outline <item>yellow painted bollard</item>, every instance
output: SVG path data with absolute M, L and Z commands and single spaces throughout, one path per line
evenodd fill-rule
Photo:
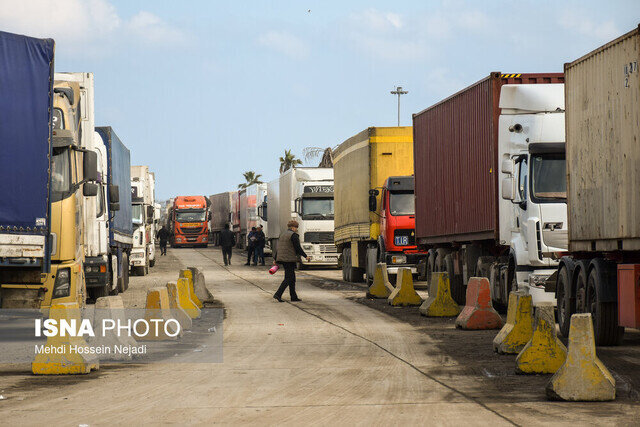
M 516 372 L 530 374 L 553 374 L 564 364 L 567 354 L 567 350 L 563 343 L 557 338 L 554 311 L 554 307 L 552 303 L 542 303 L 536 307 L 535 318 L 535 328 L 531 339 L 517 356 L 516 361 Z
M 367 294 L 368 297 L 379 298 L 388 298 L 391 293 L 394 289 L 390 282 L 388 278 L 387 269 L 386 263 L 378 263 L 375 270 L 373 284 L 369 288 Z
M 522 291 L 515 291 L 510 293 L 506 323 L 493 340 L 493 347 L 495 351 L 501 354 L 518 354 L 532 338 L 533 334 L 533 324 L 532 301 L 531 296 Z
M 200 300 L 196 295 L 194 285 L 194 278 L 192 270 L 188 269 L 183 269 L 180 272 L 179 278 L 184 278 L 188 280 L 188 287 L 189 297 L 198 308 L 203 308 L 203 304 Z
M 51 337 L 47 337 L 46 343 L 43 347 L 43 351 L 37 354 L 31 366 L 33 373 L 39 375 L 84 374 L 88 374 L 91 370 L 95 370 L 99 369 L 99 362 L 97 356 L 76 351 L 77 348 L 90 348 L 83 337 L 63 336 L 59 328 L 57 335 Z M 76 330 L 80 327 L 81 315 L 77 303 L 61 303 L 52 305 L 49 311 L 49 319 L 56 319 L 58 328 L 62 321 L 70 322 L 75 319 L 76 326 Z
M 179 278 L 177 282 L 178 296 L 178 302 L 180 307 L 193 319 L 199 318 L 201 314 L 201 310 L 199 308 L 196 304 L 190 297 L 189 287 L 189 283 L 187 278 Z
M 180 323 L 182 330 L 188 330 L 192 328 L 192 319 L 184 309 L 180 306 L 179 301 L 179 294 L 177 284 L 176 282 L 170 282 L 166 284 L 167 289 L 169 298 L 169 304 L 171 311 L 173 317 Z
M 421 306 L 419 310 L 422 315 L 429 317 L 453 317 L 458 316 L 460 312 L 460 308 L 451 295 L 449 278 L 447 272 L 433 272 L 429 285 L 429 296 Z
M 572 314 L 570 326 L 568 346 L 568 352 L 565 362 L 550 380 L 546 387 L 547 398 L 558 400 L 575 401 L 609 401 L 615 399 L 615 381 L 611 374 L 597 357 L 591 313 Z
M 137 336 L 137 341 L 154 340 L 176 340 L 182 333 L 180 325 L 177 319 L 172 316 L 169 300 L 168 292 L 166 287 L 156 287 L 148 290 L 145 311 L 145 320 L 150 328 L 146 332 L 142 325 L 135 328 L 136 333 L 144 336 Z
M 403 267 L 398 269 L 396 287 L 390 294 L 388 297 L 389 304 L 395 306 L 419 306 L 422 302 L 422 298 L 415 292 L 411 270 Z

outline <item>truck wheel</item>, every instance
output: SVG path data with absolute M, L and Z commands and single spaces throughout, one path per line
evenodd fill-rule
M 589 260 L 579 260 L 576 266 L 576 272 L 575 270 L 574 275 L 576 294 L 576 312 L 581 313 L 587 312 L 586 296 L 586 292 L 588 276 L 587 274 Z
M 575 300 L 571 294 L 571 280 L 568 269 L 564 266 L 562 266 L 559 272 L 557 282 L 557 299 L 558 321 L 560 332 L 564 337 L 568 337 L 571 317 L 575 312 Z
M 87 291 L 87 292 L 90 298 L 94 300 L 94 301 L 101 297 L 105 297 L 109 294 L 108 290 L 108 286 L 102 286 L 104 287 L 90 288 Z
M 452 254 L 449 254 L 444 257 L 444 264 L 445 270 L 448 274 L 450 280 L 450 284 L 451 294 L 454 301 L 460 305 L 464 305 L 466 297 L 466 290 L 462 283 L 462 279 L 460 275 L 455 275 L 454 270 L 453 259 Z
M 150 261 L 149 259 L 149 267 L 154 267 L 155 265 L 155 259 L 151 259 Z
M 603 260 L 594 260 L 593 267 L 589 273 L 587 281 L 585 300 L 586 306 L 586 312 L 591 312 L 592 318 L 596 345 L 605 346 L 619 345 L 622 341 L 624 332 L 624 328 L 618 326 L 618 321 L 617 304 L 614 302 L 601 302 L 597 289 L 612 285 L 607 283 L 606 266 Z

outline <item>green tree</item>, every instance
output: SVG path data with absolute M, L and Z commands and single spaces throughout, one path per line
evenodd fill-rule
M 261 174 L 257 174 L 253 171 L 247 171 L 243 173 L 243 175 L 245 179 L 245 183 L 239 184 L 238 187 L 240 189 L 244 189 L 254 184 L 260 184 L 264 183 L 259 179 L 261 178 Z
M 333 168 L 333 152 L 334 148 L 328 147 L 324 148 L 320 147 L 306 147 L 303 151 L 305 161 L 310 162 L 315 159 L 321 155 L 322 156 L 318 167 L 325 168 Z
M 281 174 L 288 170 L 297 165 L 301 165 L 304 163 L 299 159 L 297 159 L 295 155 L 291 153 L 291 150 L 284 150 L 284 156 L 279 158 L 280 164 L 280 168 L 279 170 Z

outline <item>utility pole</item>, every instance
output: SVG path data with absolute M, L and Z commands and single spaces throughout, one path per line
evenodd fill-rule
M 398 128 L 400 125 L 400 96 L 408 93 L 408 91 L 402 90 L 404 89 L 400 86 L 397 86 L 396 90 L 389 92 L 392 94 L 397 95 L 398 99 Z

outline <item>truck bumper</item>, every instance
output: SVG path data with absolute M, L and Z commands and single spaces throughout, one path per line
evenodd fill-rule
M 412 274 L 416 274 L 418 273 L 417 268 L 415 265 L 395 265 L 391 266 L 387 266 L 387 273 L 390 274 L 397 274 L 399 269 L 402 268 L 409 268 Z
M 185 235 L 176 235 L 173 247 L 187 247 L 197 245 L 207 245 L 209 241 L 208 235 L 187 236 Z
M 147 266 L 147 259 L 146 248 L 132 248 L 130 256 L 130 267 Z
M 98 257 L 86 257 L 84 265 L 86 288 L 97 288 L 106 286 L 109 282 L 108 265 L 106 258 Z
M 326 254 L 309 254 L 310 260 L 309 262 L 303 259 L 301 260 L 301 264 L 308 266 L 337 266 L 339 254 L 335 253 L 328 253 Z
M 533 305 L 535 306 L 542 302 L 549 302 L 556 305 L 555 291 L 555 287 L 550 287 L 546 279 L 553 274 L 557 270 L 551 269 L 546 269 L 542 270 L 536 270 L 533 272 L 518 272 L 518 281 L 520 285 L 524 284 L 532 298 Z

